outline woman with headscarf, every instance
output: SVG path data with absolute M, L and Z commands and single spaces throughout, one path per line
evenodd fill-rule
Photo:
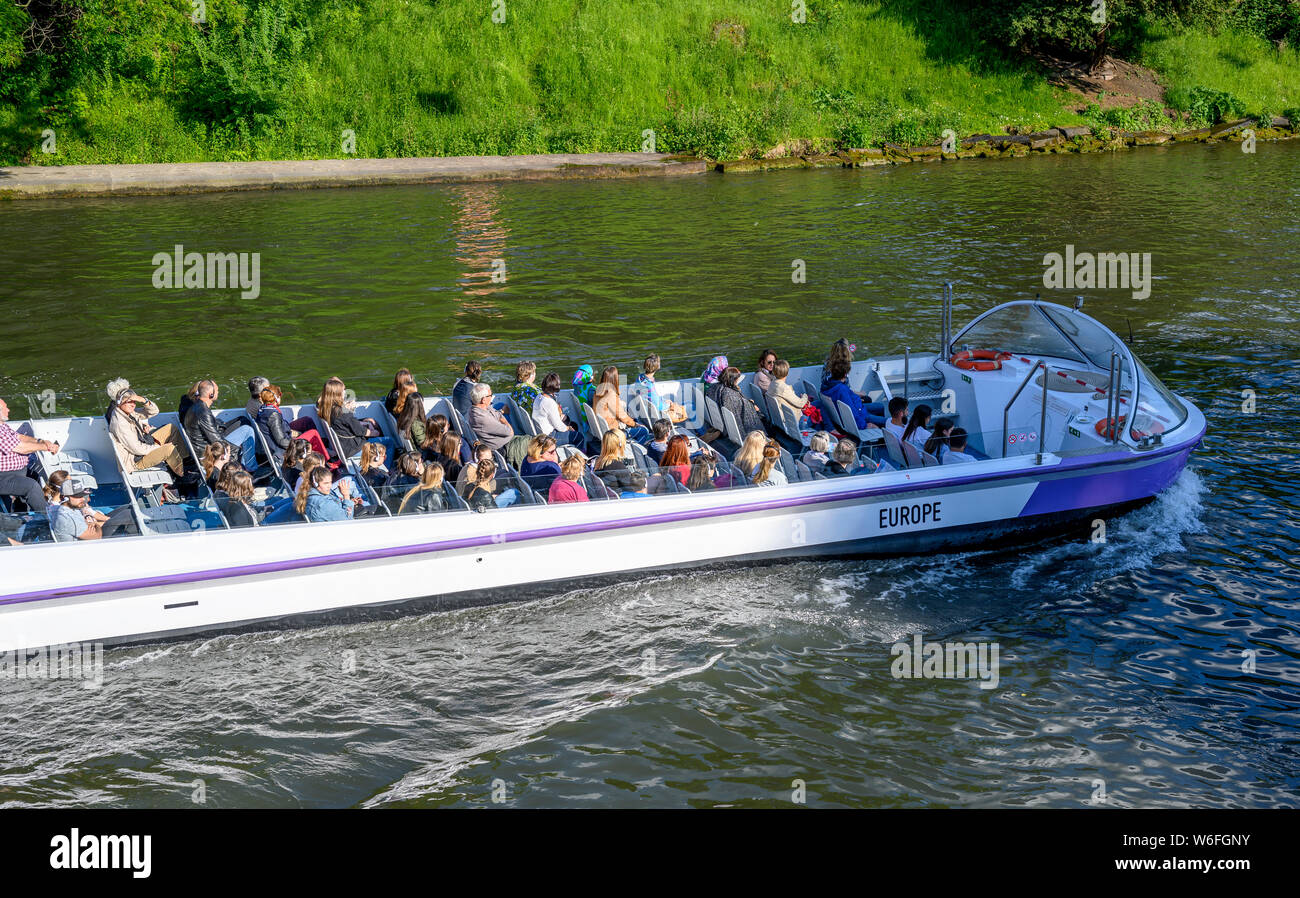
M 712 359 L 706 367 L 702 375 L 701 380 L 704 384 L 713 384 L 717 383 L 722 373 L 728 366 L 728 361 L 726 356 L 717 356 Z
M 587 418 L 585 407 L 593 405 L 595 388 L 594 377 L 594 370 L 590 364 L 583 364 L 575 372 L 572 379 L 572 392 L 577 403 L 583 432 L 590 438 L 591 432 L 591 425 Z

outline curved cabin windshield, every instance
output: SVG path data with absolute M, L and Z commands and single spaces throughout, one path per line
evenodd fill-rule
M 1163 385 L 1137 357 L 1133 356 L 1139 371 L 1139 384 L 1137 408 L 1130 426 L 1130 435 L 1133 440 L 1140 440 L 1150 435 L 1167 433 L 1182 425 L 1187 417 L 1186 409 L 1176 396 Z
M 953 343 L 958 348 L 985 349 L 1010 352 L 1032 358 L 1051 357 L 1085 364 L 1089 362 L 1061 334 L 1036 305 L 1026 303 L 1010 305 L 994 310 L 961 333 Z

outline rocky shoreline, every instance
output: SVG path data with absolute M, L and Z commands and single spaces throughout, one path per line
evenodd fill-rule
M 1265 126 L 1259 121 L 1248 118 L 1184 132 L 1095 129 L 1085 126 L 1060 127 L 1032 133 L 996 135 L 984 134 L 971 135 L 954 142 L 950 151 L 940 143 L 911 147 L 888 143 L 878 148 L 857 148 L 824 153 L 808 152 L 782 155 L 770 153 L 763 157 L 716 161 L 712 166 L 718 172 L 735 173 L 792 168 L 832 167 L 859 167 L 932 161 L 951 161 L 974 158 L 1002 158 L 1046 154 L 1111 152 L 1131 147 L 1159 145 L 1178 142 L 1214 143 L 1245 140 L 1245 131 L 1252 129 L 1256 141 L 1275 141 L 1300 137 L 1300 125 L 1282 117 L 1275 117 Z

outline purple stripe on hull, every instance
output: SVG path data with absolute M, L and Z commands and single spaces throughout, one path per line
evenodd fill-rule
M 1190 449 L 1151 465 L 1119 471 L 1104 471 L 1088 475 L 1048 480 L 1040 483 L 1020 513 L 1020 517 L 1057 513 L 1077 509 L 1109 506 L 1154 496 L 1174 482 L 1185 466 L 1192 449 Z

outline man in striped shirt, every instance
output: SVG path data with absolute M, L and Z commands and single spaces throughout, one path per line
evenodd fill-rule
M 4 400 L 0 399 L 0 495 L 20 497 L 25 500 L 31 511 L 44 514 L 46 510 L 46 501 L 38 482 L 26 476 L 27 456 L 36 451 L 58 452 L 60 447 L 56 441 L 38 440 L 16 432 L 8 424 L 10 410 Z

